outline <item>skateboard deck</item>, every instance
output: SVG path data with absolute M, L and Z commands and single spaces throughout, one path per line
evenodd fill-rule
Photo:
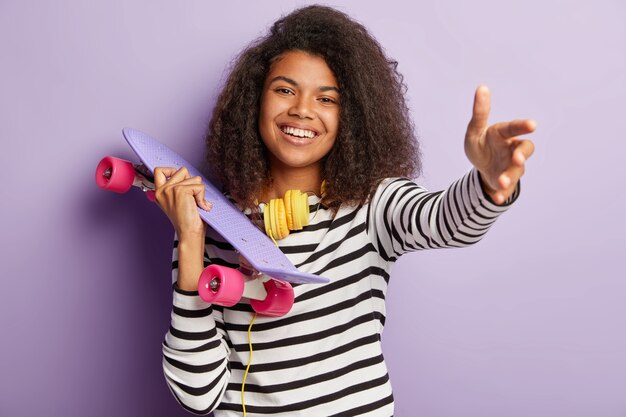
M 156 167 L 173 167 L 177 169 L 185 166 L 191 176 L 200 176 L 205 187 L 205 199 L 213 204 L 211 210 L 206 211 L 198 207 L 200 217 L 236 249 L 250 264 L 256 270 L 276 279 L 292 283 L 326 283 L 330 280 L 324 277 L 299 271 L 265 233 L 256 226 L 202 174 L 183 158 L 171 149 L 141 131 L 127 128 L 122 130 L 125 139 L 144 165 L 153 173 Z

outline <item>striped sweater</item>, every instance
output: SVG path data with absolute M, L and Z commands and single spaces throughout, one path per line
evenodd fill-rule
M 445 191 L 431 193 L 406 179 L 387 179 L 380 184 L 370 202 L 361 206 L 341 207 L 335 215 L 319 204 L 319 197 L 310 196 L 311 220 L 308 226 L 278 242 L 281 249 L 298 269 L 331 278 L 328 284 L 294 285 L 295 303 L 288 315 L 277 318 L 258 316 L 252 328 L 253 357 L 245 388 L 245 403 L 248 416 L 393 416 L 393 395 L 381 347 L 381 337 L 385 322 L 385 295 L 393 263 L 401 254 L 420 249 L 465 246 L 479 241 L 496 219 L 516 197 L 518 192 L 502 206 L 495 206 L 483 193 L 477 171 L 472 170 Z M 185 292 L 174 286 L 171 325 L 163 344 L 163 367 L 166 380 L 172 392 L 185 409 L 197 414 L 206 414 L 214 410 L 215 417 L 242 416 L 241 384 L 250 356 L 247 333 L 253 314 L 249 304 L 241 303 L 231 308 L 209 305 L 202 301 L 196 292 Z M 238 267 L 238 256 L 223 239 L 209 228 L 206 239 L 205 262 Z M 174 245 L 173 282 L 177 280 L 177 249 Z

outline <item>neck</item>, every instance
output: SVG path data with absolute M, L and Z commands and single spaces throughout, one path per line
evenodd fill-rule
M 278 166 L 273 163 L 270 169 L 272 177 L 271 185 L 263 192 L 263 201 L 268 201 L 273 198 L 283 198 L 287 190 L 299 190 L 303 192 L 312 192 L 319 195 L 322 181 L 321 165 L 317 164 L 305 167 L 292 167 Z

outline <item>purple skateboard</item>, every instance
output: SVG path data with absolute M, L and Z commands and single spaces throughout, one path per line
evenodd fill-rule
M 283 307 L 280 314 L 274 314 L 257 303 L 271 302 L 270 297 L 281 299 L 285 297 L 280 294 L 286 284 L 289 288 L 291 301 L 293 305 L 293 291 L 288 283 L 328 283 L 329 279 L 297 270 L 280 249 L 209 181 L 201 173 L 174 151 L 142 132 L 125 127 L 123 134 L 129 145 L 140 159 L 144 166 L 133 166 L 134 170 L 123 174 L 120 168 L 116 173 L 115 162 L 112 166 L 109 160 L 117 158 L 105 157 L 96 169 L 96 181 L 100 187 L 113 190 L 113 180 L 123 179 L 125 185 L 114 191 L 125 192 L 133 185 L 137 186 L 150 193 L 153 188 L 152 175 L 156 167 L 173 167 L 177 169 L 185 166 L 191 176 L 201 176 L 205 189 L 205 199 L 212 203 L 213 207 L 209 212 L 198 207 L 200 217 L 235 248 L 249 263 L 256 270 L 253 274 L 242 279 L 236 274 L 241 272 L 236 270 L 234 277 L 230 271 L 224 273 L 223 267 L 209 266 L 202 275 L 209 274 L 209 278 L 201 277 L 199 287 L 200 295 L 207 291 L 215 293 L 222 286 L 230 288 L 235 287 L 235 294 L 221 305 L 233 305 L 238 302 L 241 296 L 250 298 L 254 308 L 258 312 L 269 315 L 280 315 L 287 314 Z M 259 285 L 249 285 L 254 280 L 264 284 L 265 289 L 253 288 Z M 267 286 L 277 286 L 278 290 L 271 288 Z M 251 287 L 248 291 L 240 287 Z M 207 302 L 212 297 L 209 293 Z M 121 161 L 129 165 L 129 161 Z M 219 281 L 214 280 L 219 275 Z

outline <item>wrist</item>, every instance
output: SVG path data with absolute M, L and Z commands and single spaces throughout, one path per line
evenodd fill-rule
M 202 227 L 196 230 L 194 229 L 189 229 L 181 230 L 178 228 L 175 229 L 176 235 L 178 238 L 179 242 L 185 241 L 192 242 L 196 241 L 203 245 L 204 243 L 204 239 L 206 235 L 206 223 L 202 222 Z
M 495 194 L 497 190 L 493 188 L 487 183 L 485 179 L 485 175 L 479 170 L 476 171 L 478 171 L 478 175 L 479 181 L 484 192 L 490 196 L 491 198 Z
M 491 203 L 496 205 L 500 205 L 496 200 L 497 190 L 494 189 L 485 181 L 484 176 L 481 171 L 477 169 L 479 183 L 483 193 L 483 196 Z
M 192 239 L 188 237 L 180 237 L 178 247 L 178 272 L 177 287 L 185 291 L 197 291 L 198 280 L 204 266 L 204 238 L 200 239 L 196 237 Z

